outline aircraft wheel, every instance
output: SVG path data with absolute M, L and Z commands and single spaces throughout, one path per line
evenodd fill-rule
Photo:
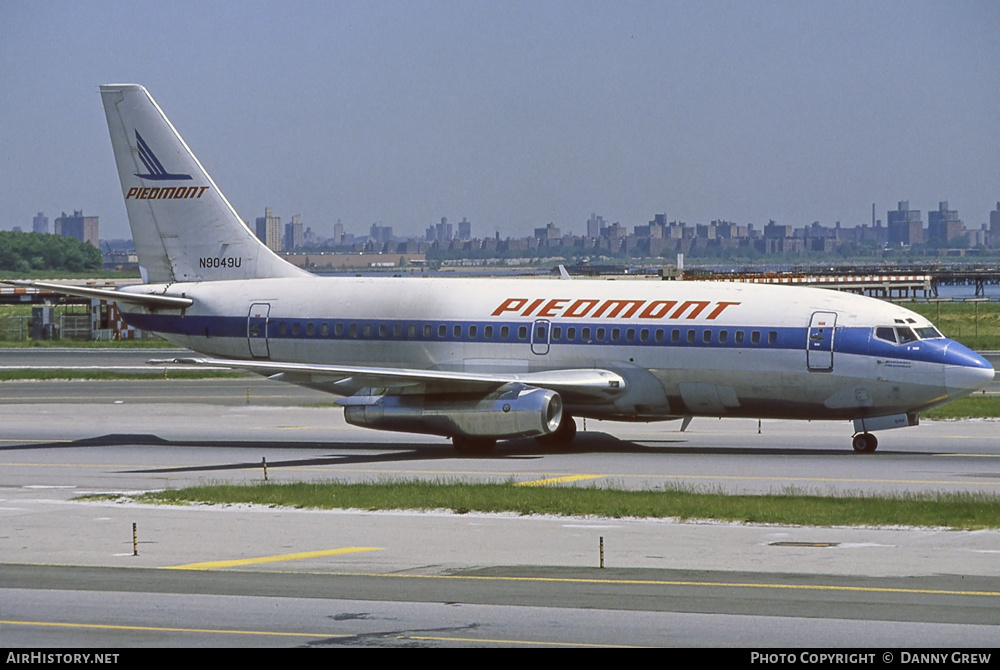
M 574 418 L 564 412 L 559 426 L 556 431 L 547 435 L 537 437 L 536 439 L 544 444 L 557 445 L 564 445 L 568 444 L 575 438 L 577 431 L 577 427 Z
M 877 439 L 874 434 L 866 433 L 862 433 L 854 436 L 852 445 L 854 450 L 859 453 L 872 453 L 876 450 L 878 443 Z
M 457 453 L 461 455 L 485 455 L 492 452 L 496 444 L 496 440 L 489 438 L 467 437 L 453 436 L 453 446 Z

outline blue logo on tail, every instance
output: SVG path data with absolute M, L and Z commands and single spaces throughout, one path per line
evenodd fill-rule
M 141 174 L 135 173 L 135 176 L 149 180 L 191 180 L 192 176 L 188 174 L 175 174 L 167 173 L 165 169 L 139 133 L 135 130 L 139 157 L 149 172 L 148 174 Z

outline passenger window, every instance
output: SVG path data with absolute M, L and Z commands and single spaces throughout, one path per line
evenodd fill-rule
M 470 325 L 468 331 L 469 338 L 472 339 L 476 338 L 478 330 L 477 326 L 475 325 Z
M 630 342 L 635 340 L 635 330 L 634 328 L 630 328 L 626 330 L 626 340 Z
M 351 323 L 348 330 L 350 338 L 358 338 L 358 325 L 355 323 Z
M 442 339 L 446 337 L 447 333 L 447 329 L 446 325 L 441 324 L 443 325 L 439 325 L 438 330 L 438 338 Z
M 754 344 L 759 344 L 760 342 L 760 332 L 758 331 L 752 331 L 751 334 L 751 343 Z
M 457 339 L 461 337 L 462 333 L 462 326 L 456 324 L 453 328 L 453 337 Z
M 432 326 L 429 324 L 425 324 L 422 330 L 424 339 L 430 339 L 432 335 Z
M 369 338 L 372 336 L 373 328 L 372 324 L 366 323 L 363 328 L 363 334 L 365 338 Z
M 875 329 L 875 334 L 876 338 L 895 344 L 896 341 L 894 331 L 891 327 L 879 327 Z
M 771 344 L 776 344 L 777 342 L 777 332 L 775 331 L 769 331 L 768 336 L 768 343 Z
M 552 328 L 552 340 L 557 341 L 561 339 L 562 332 L 560 327 L 557 326 Z
M 403 328 L 402 324 L 394 324 L 393 329 L 393 337 L 398 339 L 402 336 Z
M 581 337 L 584 342 L 590 341 L 591 337 L 591 329 L 588 327 L 582 329 L 581 333 Z
M 380 338 L 385 338 L 388 333 L 388 328 L 386 324 L 380 324 L 379 326 L 378 333 Z
M 306 326 L 306 336 L 315 336 L 315 322 L 309 322 Z
M 640 341 L 644 342 L 648 342 L 649 340 L 649 330 L 645 328 L 640 331 Z
M 745 339 L 745 335 L 744 331 L 740 330 L 735 332 L 734 338 L 736 344 L 743 344 Z
M 415 339 L 417 330 L 415 324 L 410 324 L 407 329 L 407 335 L 408 339 Z
M 712 339 L 712 334 L 711 330 L 704 330 L 703 333 L 702 339 L 704 343 L 710 343 Z
M 687 335 L 687 342 L 692 343 L 694 343 L 696 339 L 696 331 L 694 330 L 688 330 Z
M 680 342 L 680 331 L 677 329 L 675 329 L 671 331 L 671 342 L 676 343 Z
M 665 331 L 662 329 L 657 329 L 655 332 L 655 341 L 662 343 L 665 339 Z
M 491 325 L 489 325 L 484 328 L 484 338 L 489 339 L 493 339 L 493 335 L 494 327 Z
M 605 328 L 598 328 L 596 332 L 596 340 L 600 342 L 605 340 L 606 331 Z
M 301 323 L 299 322 L 294 322 L 292 325 L 292 334 L 293 336 L 297 336 L 300 334 L 301 330 Z
M 567 329 L 567 340 L 573 342 L 571 341 L 575 341 L 576 337 L 576 329 L 573 327 L 571 327 Z
M 337 322 L 334 327 L 334 335 L 337 337 L 342 337 L 344 333 L 344 327 L 343 323 Z
M 518 339 L 523 340 L 527 338 L 527 327 L 525 326 L 520 326 L 518 329 Z
M 616 342 L 620 340 L 621 333 L 619 328 L 613 328 L 611 332 L 611 340 L 615 342 Z
M 502 326 L 500 331 L 500 335 L 501 339 L 505 340 L 508 339 L 509 335 L 509 327 L 507 326 Z
M 718 340 L 719 338 L 719 343 L 723 344 L 727 343 L 728 339 L 728 331 L 722 329 L 719 333 Z
M 322 337 L 327 337 L 330 331 L 330 327 L 328 322 L 324 322 L 321 326 L 320 333 Z

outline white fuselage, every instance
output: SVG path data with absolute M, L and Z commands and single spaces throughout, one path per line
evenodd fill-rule
M 854 419 L 916 412 L 948 401 L 992 380 L 993 370 L 983 359 L 960 344 L 939 336 L 894 343 L 875 337 L 876 328 L 931 329 L 927 320 L 908 310 L 882 301 L 828 290 L 719 282 L 696 282 L 517 279 L 333 278 L 308 277 L 136 286 L 134 292 L 179 294 L 195 300 L 183 314 L 126 307 L 129 323 L 199 352 L 224 358 L 469 372 L 521 373 L 593 367 L 613 371 L 626 380 L 624 391 L 610 400 L 565 398 L 567 410 L 578 416 L 626 420 L 654 420 L 682 416 L 736 416 L 817 419 Z M 358 389 L 337 387 L 334 392 L 348 395 Z

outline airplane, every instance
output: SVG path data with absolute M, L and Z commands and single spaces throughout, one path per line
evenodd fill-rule
M 499 440 L 534 437 L 553 445 L 570 443 L 576 434 L 576 418 L 642 422 L 682 420 L 684 429 L 694 416 L 853 421 L 853 450 L 871 454 L 879 444 L 872 431 L 918 425 L 919 413 L 980 390 L 994 379 L 994 368 L 980 355 L 941 334 L 926 318 L 892 303 L 826 289 L 722 282 L 460 278 L 317 277 L 290 264 L 268 249 L 241 219 L 146 89 L 133 83 L 100 87 L 128 217 L 141 267 L 142 283 L 112 290 L 29 282 L 66 293 L 115 301 L 128 323 L 201 355 L 172 361 L 235 368 L 338 395 L 347 422 L 358 427 L 448 436 L 459 454 L 488 454 Z

